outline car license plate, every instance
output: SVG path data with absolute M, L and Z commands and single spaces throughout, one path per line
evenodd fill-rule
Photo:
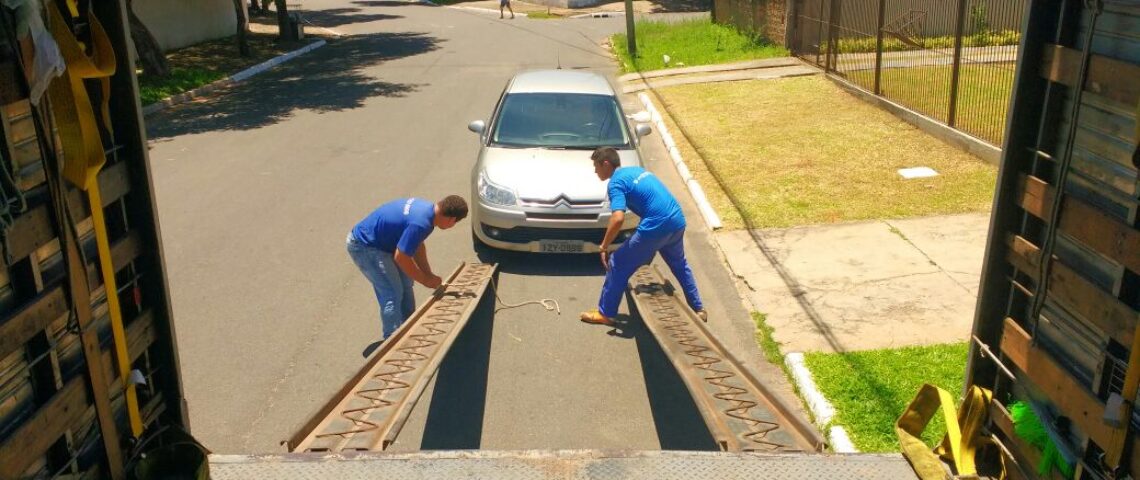
M 579 241 L 565 240 L 543 240 L 539 242 L 540 252 L 547 253 L 581 253 L 583 250 L 583 242 Z

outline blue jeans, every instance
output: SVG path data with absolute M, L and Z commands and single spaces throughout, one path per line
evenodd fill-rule
M 609 267 L 605 279 L 599 301 L 599 311 L 608 318 L 613 318 L 616 314 L 629 280 L 638 268 L 651 262 L 654 256 L 659 253 L 678 281 L 689 305 L 695 311 L 701 311 L 703 307 L 692 272 L 685 257 L 683 246 L 684 229 L 661 236 L 646 237 L 639 230 L 609 256 Z
M 387 339 L 415 310 L 415 304 L 412 279 L 399 268 L 395 262 L 393 254 L 360 243 L 350 236 L 347 241 L 347 251 L 352 260 L 371 284 L 379 304 L 383 339 Z

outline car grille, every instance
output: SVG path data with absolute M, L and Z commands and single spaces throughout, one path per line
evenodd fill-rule
M 529 219 L 564 221 L 567 220 L 582 220 L 593 221 L 598 219 L 598 214 L 583 214 L 549 213 L 542 213 L 528 212 L 524 215 Z
M 603 206 L 603 201 L 587 200 L 583 201 L 570 199 L 563 195 L 551 200 L 547 200 L 527 198 L 520 198 L 521 203 L 528 206 L 553 206 L 561 204 L 576 208 L 590 207 L 595 208 L 599 208 Z
M 513 243 L 527 243 L 542 240 L 575 240 L 588 242 L 596 244 L 602 240 L 605 234 L 605 228 L 545 228 L 527 227 L 503 228 L 493 227 L 485 224 L 481 224 L 482 231 L 487 237 L 501 241 Z M 619 235 L 614 243 L 621 243 L 627 235 Z M 490 229 L 496 229 L 499 235 L 491 235 Z

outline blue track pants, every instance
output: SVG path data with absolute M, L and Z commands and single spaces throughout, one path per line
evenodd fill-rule
M 701 311 L 703 307 L 692 272 L 684 254 L 683 241 L 685 229 L 659 236 L 643 236 L 639 230 L 609 256 L 609 269 L 605 278 L 598 305 L 599 311 L 608 318 L 613 318 L 616 314 L 629 280 L 638 268 L 651 262 L 655 254 L 659 253 L 678 281 L 689 305 L 695 311 Z

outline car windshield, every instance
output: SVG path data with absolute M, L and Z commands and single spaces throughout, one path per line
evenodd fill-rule
M 549 93 L 518 93 L 506 95 L 496 120 L 491 142 L 497 146 L 590 149 L 603 146 L 622 147 L 629 145 L 628 136 L 618 104 L 612 96 L 587 94 Z

